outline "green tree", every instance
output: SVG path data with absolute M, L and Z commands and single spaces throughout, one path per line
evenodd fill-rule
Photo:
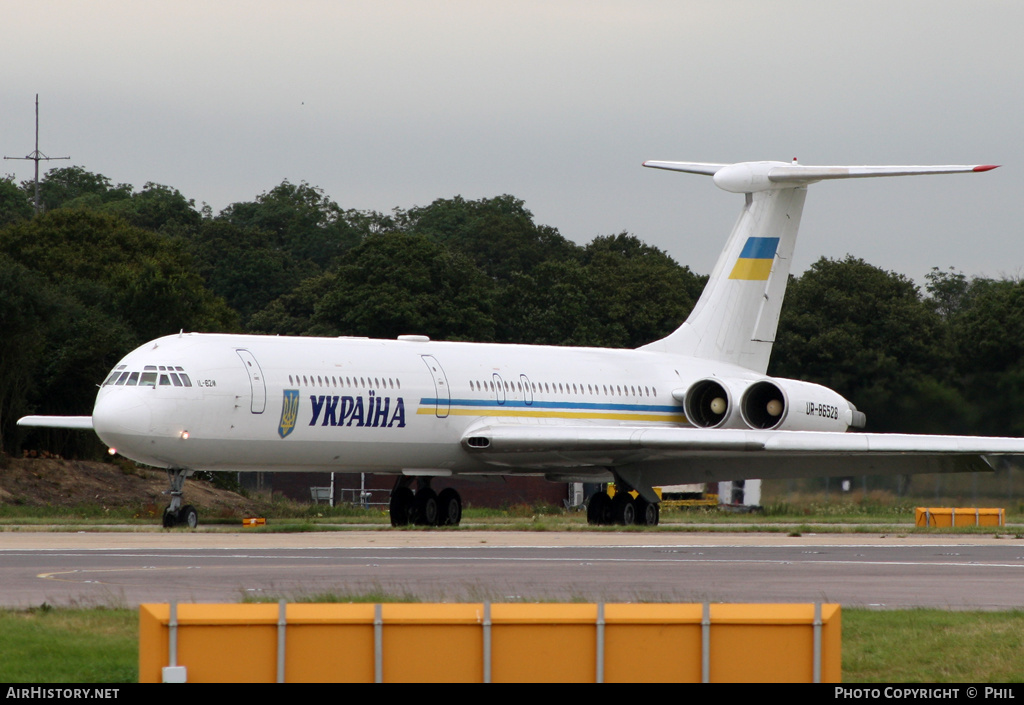
M 87 198 L 86 202 L 106 203 L 131 197 L 134 188 L 128 184 L 113 184 L 107 176 L 90 172 L 79 166 L 52 169 L 46 173 L 40 181 L 40 203 L 42 210 L 50 210 L 71 204 L 77 199 Z M 34 181 L 24 181 L 21 186 L 29 199 L 34 199 Z
M 6 440 L 15 430 L 14 421 L 28 410 L 32 396 L 36 391 L 47 330 L 54 306 L 43 278 L 4 254 L 0 254 L 0 295 L 4 303 L 0 308 L 0 367 L 0 452 L 8 450 Z
M 249 320 L 248 329 L 251 333 L 277 335 L 311 335 L 312 321 L 320 302 L 334 285 L 337 276 L 331 272 L 303 280 L 292 290 L 271 301 L 266 307 L 254 313 Z M 359 336 L 367 333 L 351 333 Z
M 70 432 L 19 429 L 13 423 L 22 415 L 33 413 L 77 415 L 90 413 L 94 399 L 96 382 L 106 375 L 112 363 L 135 345 L 135 340 L 123 322 L 96 307 L 87 305 L 66 290 L 68 282 L 54 282 L 15 261 L 8 254 L 0 254 L 0 293 L 6 305 L 0 308 L 0 324 L 5 332 L 0 338 L 0 450 L 16 452 L 24 439 L 31 437 L 45 441 L 44 446 L 65 455 L 97 450 L 90 437 Z
M 883 270 L 848 255 L 844 260 L 821 259 L 789 285 L 769 372 L 774 375 L 817 382 L 836 390 L 866 413 L 871 431 L 949 432 L 967 423 L 955 390 L 943 382 L 950 363 L 948 347 L 941 344 L 944 337 L 941 320 L 931 305 L 923 301 L 917 286 L 905 276 Z
M 664 252 L 644 244 L 636 237 L 624 234 L 598 237 L 584 248 L 580 256 L 543 261 L 526 272 L 512 273 L 499 293 L 498 338 L 503 341 L 540 344 L 612 347 L 637 347 L 666 335 L 680 325 L 688 314 L 703 284 L 703 280 L 677 264 Z
M 494 322 L 491 316 L 493 289 L 488 279 L 465 257 L 424 236 L 395 233 L 381 233 L 369 237 L 343 257 L 338 267 L 329 274 L 329 286 L 317 304 L 308 333 L 324 335 L 350 334 L 389 338 L 412 333 L 428 335 L 432 338 L 454 340 L 493 340 Z
M 196 209 L 194 200 L 185 198 L 178 190 L 168 186 L 147 182 L 141 191 L 126 198 L 113 201 L 101 207 L 103 211 L 120 216 L 132 225 L 168 235 L 185 236 L 198 230 L 203 218 Z
M 0 227 L 9 223 L 31 218 L 33 214 L 33 208 L 31 203 L 25 196 L 24 192 L 14 183 L 12 178 L 8 177 L 0 179 Z
M 525 208 L 524 202 L 509 195 L 497 197 L 468 201 L 459 196 L 449 199 L 438 199 L 428 206 L 396 211 L 396 224 L 402 230 L 427 236 L 471 258 L 478 267 L 490 276 L 499 280 L 508 280 L 513 273 L 526 273 L 545 260 L 560 260 L 579 256 L 579 248 L 561 236 L 555 228 L 534 225 L 532 213 Z
M 304 182 L 296 185 L 286 181 L 257 197 L 255 201 L 233 203 L 219 214 L 219 219 L 242 228 L 251 228 L 266 231 L 274 236 L 274 244 L 296 260 L 303 260 L 322 270 L 330 266 L 340 255 L 359 241 L 363 235 L 346 220 L 346 213 L 337 203 L 326 197 L 323 191 Z
M 12 225 L 0 232 L 0 250 L 46 278 L 80 301 L 124 320 L 140 342 L 184 328 L 191 330 L 224 330 L 237 326 L 234 315 L 224 302 L 211 294 L 192 270 L 192 262 L 182 243 L 130 225 L 120 218 L 87 210 L 57 209 L 32 220 Z
M 975 433 L 1024 436 L 1024 415 L 1020 412 L 1024 405 L 1024 340 L 1020 332 L 1024 327 L 1024 283 L 1016 280 L 973 278 L 961 304 L 952 320 L 957 383 L 969 401 L 976 418 Z
M 604 324 L 603 345 L 634 348 L 665 336 L 682 324 L 702 291 L 707 278 L 695 276 L 687 267 L 682 267 L 663 251 L 646 244 L 634 236 L 624 232 L 617 235 L 597 237 L 585 247 L 583 259 L 588 271 L 590 298 Z
M 516 343 L 550 345 L 602 346 L 605 341 L 603 335 L 604 323 L 591 295 L 591 280 L 585 266 L 577 259 L 552 259 L 538 264 L 526 272 L 511 273 L 499 292 L 498 341 Z
M 267 307 L 272 301 L 294 289 L 305 279 L 316 273 L 275 245 L 275 237 L 266 231 L 251 227 L 240 227 L 224 220 L 205 220 L 189 243 L 196 265 L 196 270 L 215 294 L 224 298 L 228 304 L 240 314 L 244 323 L 255 313 Z

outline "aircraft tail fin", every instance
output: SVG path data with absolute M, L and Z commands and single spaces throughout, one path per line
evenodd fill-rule
M 731 363 L 762 373 L 766 372 L 775 336 L 808 185 L 824 180 L 894 176 L 980 172 L 995 169 L 994 165 L 895 166 L 806 166 L 793 162 L 746 162 L 731 164 L 649 161 L 643 165 L 653 168 L 712 176 L 716 185 L 726 191 L 745 194 L 745 204 L 702 294 L 687 320 L 672 334 L 641 348 Z

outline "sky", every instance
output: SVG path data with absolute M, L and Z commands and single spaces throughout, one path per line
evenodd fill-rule
M 34 98 L 40 95 L 40 151 L 72 160 L 44 163 L 44 169 L 75 164 L 140 189 L 147 181 L 165 184 L 217 212 L 235 201 L 249 201 L 285 180 L 316 185 L 343 207 L 388 212 L 459 195 L 471 200 L 508 193 L 524 200 L 538 223 L 552 226 L 576 243 L 627 230 L 699 273 L 710 273 L 744 199 L 717 189 L 707 177 L 643 169 L 644 159 L 717 162 L 797 158 L 804 164 L 1001 164 L 1003 168 L 982 174 L 832 182 L 810 186 L 793 268 L 798 274 L 820 257 L 854 256 L 922 282 L 933 266 L 991 278 L 1024 276 L 1024 247 L 1013 204 L 1024 190 L 1024 4 L 1015 0 L 824 3 L 816 0 L 631 0 L 295 0 L 1 1 L 0 153 L 23 157 L 34 149 Z M 32 162 L 4 161 L 0 173 L 30 180 Z

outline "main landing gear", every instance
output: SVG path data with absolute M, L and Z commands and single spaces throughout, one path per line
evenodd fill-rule
M 634 499 L 628 491 L 617 491 L 613 498 L 604 491 L 600 491 L 591 496 L 587 504 L 587 517 L 589 525 L 609 525 L 616 524 L 626 526 L 634 525 L 649 526 L 658 526 L 660 515 L 659 504 L 647 501 L 640 494 Z
M 458 526 L 462 515 L 462 501 L 458 491 L 447 487 L 438 494 L 430 487 L 430 477 L 422 477 L 418 479 L 416 493 L 410 488 L 412 478 L 400 477 L 392 491 L 389 508 L 392 526 L 405 526 L 411 524 L 425 526 Z
M 168 479 L 171 486 L 170 494 L 171 498 L 170 505 L 163 511 L 162 524 L 164 528 L 172 528 L 176 526 L 185 526 L 193 530 L 198 524 L 198 512 L 192 505 L 182 505 L 183 489 L 185 479 L 192 474 L 191 470 L 171 468 L 167 470 Z

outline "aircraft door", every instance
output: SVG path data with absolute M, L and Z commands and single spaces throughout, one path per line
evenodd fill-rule
M 527 406 L 533 405 L 533 390 L 529 379 L 526 374 L 521 374 L 520 377 L 521 382 L 524 388 L 524 401 Z
M 434 356 L 430 355 L 421 355 L 422 360 L 427 367 L 431 374 L 435 389 L 436 416 L 439 418 L 446 418 L 449 414 L 451 397 L 448 382 L 443 369 Z
M 502 377 L 497 373 L 493 373 L 492 378 L 495 388 L 496 400 L 499 405 L 505 404 L 506 398 L 506 391 Z
M 236 352 L 241 359 L 249 377 L 251 389 L 251 412 L 254 414 L 260 414 L 264 412 L 266 405 L 266 389 L 264 377 L 261 368 L 252 353 L 245 349 L 236 349 Z

